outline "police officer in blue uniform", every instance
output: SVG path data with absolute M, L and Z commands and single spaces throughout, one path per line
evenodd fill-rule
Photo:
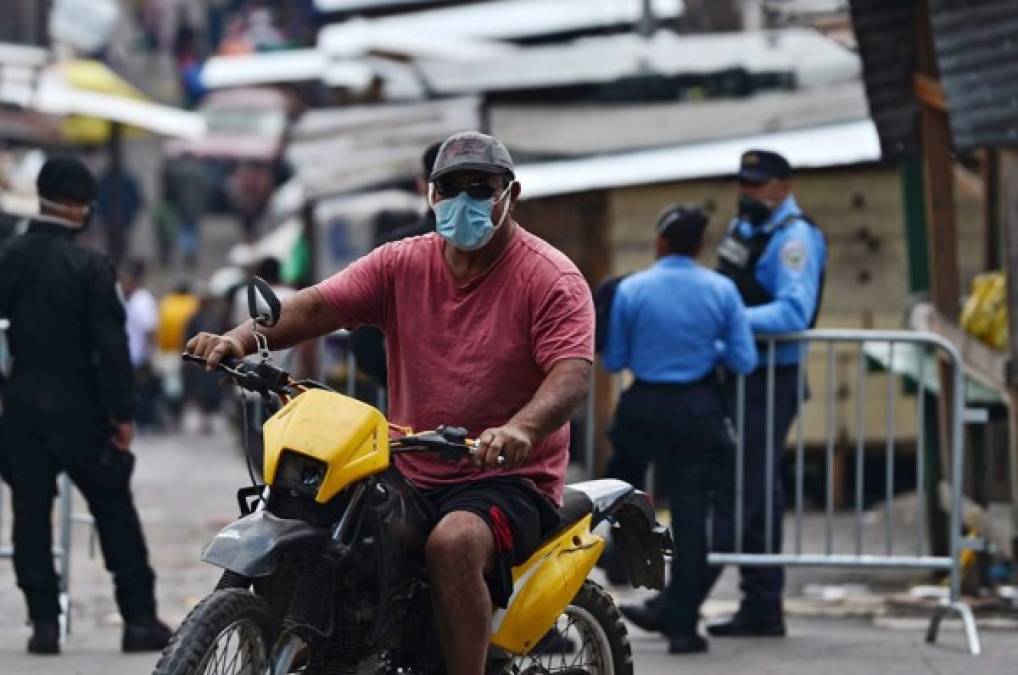
M 820 305 L 827 251 L 823 233 L 801 210 L 792 193 L 790 163 L 779 153 L 752 149 L 742 155 L 738 177 L 739 186 L 738 213 L 718 249 L 719 271 L 735 283 L 746 305 L 749 323 L 755 336 L 804 331 L 814 325 Z M 746 378 L 745 391 L 743 552 L 752 553 L 781 552 L 784 505 L 781 466 L 786 435 L 798 412 L 798 382 L 802 345 L 790 343 L 776 345 L 774 352 L 773 498 L 771 514 L 766 513 L 765 483 L 767 434 L 767 349 L 759 344 L 759 366 Z M 782 605 L 784 571 L 781 567 L 740 567 L 742 599 L 738 612 L 729 619 L 707 627 L 713 636 L 783 636 L 785 632 Z M 720 491 L 713 520 L 715 550 L 734 550 L 734 469 L 732 465 L 723 471 L 727 485 Z M 703 589 L 704 599 L 721 572 L 720 567 L 711 567 Z M 768 551 L 765 537 L 767 517 L 773 519 L 772 548 Z
M 707 574 L 706 519 L 717 466 L 731 449 L 732 439 L 725 412 L 725 403 L 714 373 L 719 364 L 739 373 L 748 373 L 756 366 L 757 356 L 743 304 L 732 281 L 697 264 L 694 259 L 702 247 L 708 219 L 700 209 L 676 205 L 665 210 L 656 223 L 657 263 L 620 281 L 613 302 L 602 362 L 609 371 L 631 370 L 635 380 L 619 402 L 615 421 L 609 433 L 618 460 L 640 472 L 651 461 L 659 462 L 669 494 L 675 545 L 670 584 L 653 607 L 622 607 L 625 614 L 642 626 L 648 624 L 667 635 L 671 654 L 706 651 L 707 641 L 697 634 L 699 595 Z

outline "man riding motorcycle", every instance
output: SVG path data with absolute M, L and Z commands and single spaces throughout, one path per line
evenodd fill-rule
M 389 359 L 390 417 L 396 423 L 426 430 L 455 419 L 478 439 L 477 459 L 454 464 L 426 455 L 400 455 L 396 467 L 421 493 L 436 516 L 424 549 L 442 650 L 449 675 L 480 675 L 485 667 L 494 603 L 505 608 L 512 590 L 511 567 L 526 560 L 558 522 L 554 506 L 561 503 L 569 441 L 568 418 L 587 392 L 593 356 L 593 308 L 588 286 L 571 260 L 517 224 L 510 215 L 521 190 L 509 152 L 498 140 L 475 131 L 449 137 L 440 149 L 428 190 L 438 232 L 382 246 L 331 278 L 284 301 L 281 322 L 263 331 L 274 350 L 341 329 L 374 324 L 385 332 Z M 250 327 L 241 326 L 222 336 L 201 333 L 188 343 L 188 351 L 206 359 L 211 370 L 225 357 L 243 357 L 257 350 Z

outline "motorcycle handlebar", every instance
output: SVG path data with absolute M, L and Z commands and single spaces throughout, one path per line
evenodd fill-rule
M 217 370 L 235 370 L 242 362 L 242 360 L 231 357 L 226 357 L 220 361 Z M 181 355 L 183 361 L 200 365 L 207 365 L 207 359 L 190 353 L 184 353 Z

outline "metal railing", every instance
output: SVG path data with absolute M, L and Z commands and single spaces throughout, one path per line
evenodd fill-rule
M 943 617 L 955 613 L 962 621 L 970 653 L 980 654 L 980 643 L 972 611 L 961 599 L 961 555 L 966 543 L 962 532 L 965 402 L 965 378 L 961 355 L 952 343 L 935 334 L 901 330 L 812 330 L 800 334 L 761 338 L 759 368 L 751 377 L 764 377 L 764 434 L 762 459 L 754 463 L 764 468 L 761 474 L 747 475 L 747 376 L 738 376 L 730 387 L 730 411 L 735 428 L 735 452 L 731 493 L 724 491 L 724 500 L 733 499 L 733 545 L 722 550 L 710 543 L 709 563 L 716 565 L 809 566 L 875 569 L 930 569 L 949 573 L 948 597 L 933 611 L 926 641 L 935 642 Z M 923 450 L 925 442 L 925 398 L 936 388 L 949 394 L 947 427 L 950 497 L 948 512 L 950 549 L 948 555 L 930 555 L 926 543 L 927 517 L 922 496 L 929 468 Z M 787 547 L 777 540 L 773 505 L 782 477 L 775 453 L 785 453 L 785 441 L 776 433 L 778 350 L 798 347 L 798 361 L 790 364 L 796 371 L 794 432 L 789 434 L 794 455 L 794 485 L 789 501 L 793 533 Z M 912 547 L 904 551 L 895 524 L 894 504 L 901 411 L 898 391 L 904 379 L 915 384 L 916 443 L 914 473 L 917 494 Z M 812 359 L 814 372 L 821 361 L 824 390 L 808 409 L 811 414 L 823 409 L 823 532 L 804 537 L 806 441 L 806 403 L 810 399 L 807 381 L 807 357 L 811 346 L 821 352 Z M 849 543 L 835 546 L 836 523 L 836 467 L 838 448 L 850 453 L 855 478 Z M 884 527 L 875 545 L 864 536 L 869 528 L 865 500 L 865 463 L 867 447 L 882 452 L 883 485 L 878 485 Z M 763 550 L 746 551 L 746 494 L 751 481 L 763 481 Z M 846 421 L 853 431 L 838 435 L 838 404 L 845 392 L 839 385 L 839 367 L 847 358 L 855 358 L 853 384 L 853 410 Z M 867 364 L 880 361 L 886 380 L 880 408 L 866 408 L 873 380 Z
M 949 575 L 948 597 L 934 610 L 927 634 L 927 642 L 935 642 L 943 617 L 953 613 L 961 618 L 969 650 L 974 656 L 982 651 L 972 610 L 961 599 L 961 554 L 966 544 L 962 531 L 964 451 L 963 426 L 970 417 L 965 407 L 965 377 L 961 355 L 952 343 L 933 333 L 897 330 L 831 330 L 827 329 L 762 339 L 761 362 L 766 374 L 764 468 L 762 476 L 746 476 L 746 376 L 735 377 L 733 412 L 736 442 L 734 468 L 734 550 L 711 550 L 709 563 L 762 566 L 808 566 L 877 569 L 923 569 L 943 571 Z M 793 527 L 790 552 L 779 546 L 775 534 L 778 525 L 768 516 L 764 522 L 764 552 L 745 551 L 744 499 L 747 480 L 763 480 L 764 514 L 773 513 L 775 487 L 782 477 L 777 475 L 775 455 L 786 447 L 775 435 L 777 355 L 779 345 L 800 345 L 795 391 L 794 484 L 791 500 Z M 926 510 L 921 496 L 928 477 L 925 455 L 925 398 L 939 388 L 940 393 L 950 392 L 947 446 L 950 467 L 949 554 L 928 554 Z M 810 550 L 804 528 L 805 512 L 806 416 L 803 411 L 808 398 L 807 356 L 810 346 L 822 346 L 821 362 L 825 385 L 819 403 L 824 412 L 824 464 L 823 529 L 819 550 Z M 839 392 L 837 351 L 854 358 L 854 409 L 851 416 L 854 480 L 851 543 L 848 551 L 836 550 L 835 462 L 837 448 L 847 442 L 836 433 Z M 900 420 L 898 386 L 907 379 L 915 387 L 915 454 L 914 477 L 917 493 L 913 545 L 908 553 L 901 549 L 894 523 L 894 507 L 898 436 Z M 884 483 L 878 493 L 882 496 L 883 532 L 876 550 L 866 542 L 865 461 L 868 447 L 882 450 Z M 319 376 L 324 376 L 326 369 L 345 361 L 345 394 L 357 393 L 357 365 L 345 331 L 338 331 L 320 341 Z M 593 386 L 579 416 L 582 426 L 582 455 L 586 471 L 593 478 L 596 465 L 596 392 Z M 883 419 L 869 426 L 867 383 L 872 381 L 869 362 L 884 362 Z M 882 427 L 876 445 L 867 431 L 874 426 Z M 380 394 L 378 405 L 384 410 L 385 401 Z
M 59 533 L 57 539 L 58 543 L 54 548 L 53 553 L 57 566 L 59 589 L 59 601 L 62 611 L 60 618 L 61 631 L 65 634 L 70 631 L 70 567 L 73 521 L 72 502 L 73 498 L 70 479 L 66 474 L 61 474 L 58 481 L 59 499 L 57 512 Z M 10 502 L 7 486 L 0 480 L 0 559 L 13 559 L 13 545 L 7 542 L 11 532 L 11 527 L 6 517 Z M 9 371 L 10 363 L 10 355 L 6 335 L 10 325 L 8 319 L 0 319 L 0 374 L 6 375 Z M 4 414 L 0 402 L 0 415 Z M 0 437 L 0 445 L 4 441 Z

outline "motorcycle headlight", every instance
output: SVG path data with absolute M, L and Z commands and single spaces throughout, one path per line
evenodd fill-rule
M 281 460 L 281 466 L 278 472 L 275 487 L 289 490 L 296 496 L 315 498 L 324 480 L 328 467 L 324 462 L 293 452 L 285 452 Z

